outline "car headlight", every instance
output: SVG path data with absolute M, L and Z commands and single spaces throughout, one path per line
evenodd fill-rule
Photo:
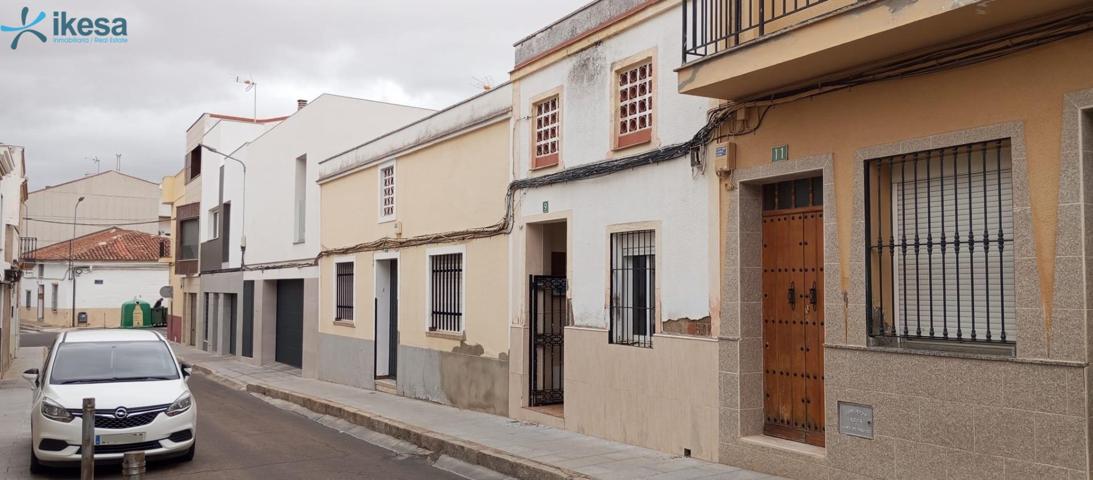
M 190 409 L 192 405 L 192 398 L 190 393 L 186 392 L 179 396 L 168 408 L 164 413 L 168 416 L 175 416 L 184 412 Z
M 72 421 L 74 417 L 66 409 L 56 402 L 46 397 L 43 401 L 41 408 L 42 415 L 49 419 L 64 423 L 68 423 Z

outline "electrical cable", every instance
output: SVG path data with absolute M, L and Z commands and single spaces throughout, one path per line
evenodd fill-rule
M 643 166 L 652 165 L 689 156 L 693 167 L 702 165 L 705 147 L 711 140 L 746 135 L 758 130 L 771 109 L 778 105 L 871 83 L 935 73 L 981 63 L 1093 30 L 1093 10 L 1080 13 L 988 38 L 974 40 L 927 53 L 898 60 L 855 74 L 724 104 L 708 111 L 706 124 L 688 141 L 636 155 L 582 165 L 552 174 L 512 181 L 508 186 L 505 198 L 506 209 L 503 218 L 493 225 L 463 230 L 420 235 L 405 238 L 389 237 L 339 248 L 324 248 L 311 263 L 296 263 L 291 266 L 311 266 L 326 256 L 411 247 L 435 243 L 449 243 L 509 234 L 514 222 L 515 196 L 517 192 L 551 185 L 600 177 Z M 745 113 L 751 108 L 758 109 L 754 121 Z

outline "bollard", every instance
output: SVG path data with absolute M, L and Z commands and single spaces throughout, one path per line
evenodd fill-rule
M 82 429 L 81 452 L 81 480 L 92 480 L 94 477 L 94 450 L 95 398 L 84 398 L 82 406 Z
M 130 452 L 125 453 L 122 465 L 122 478 L 126 480 L 139 480 L 144 478 L 145 468 L 146 463 L 145 458 L 145 453 L 142 451 Z

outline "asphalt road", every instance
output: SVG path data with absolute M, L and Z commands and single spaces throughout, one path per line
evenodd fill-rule
M 19 342 L 21 347 L 47 347 L 52 344 L 57 335 L 57 332 L 40 332 L 22 331 L 19 336 Z
M 149 464 L 146 478 L 255 479 L 268 480 L 291 479 L 460 479 L 464 478 L 436 468 L 421 457 L 400 455 L 329 428 L 297 414 L 282 410 L 246 393 L 230 389 L 197 375 L 189 380 L 199 408 L 197 452 L 194 461 L 186 463 L 175 461 Z M 120 478 L 120 465 L 101 465 L 96 468 L 96 478 Z M 77 478 L 79 471 L 53 471 L 50 475 L 35 478 Z

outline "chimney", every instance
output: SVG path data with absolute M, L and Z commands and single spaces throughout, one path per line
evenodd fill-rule
M 308 101 L 304 99 L 299 99 L 298 98 L 297 103 L 298 110 L 303 109 L 308 103 Z

